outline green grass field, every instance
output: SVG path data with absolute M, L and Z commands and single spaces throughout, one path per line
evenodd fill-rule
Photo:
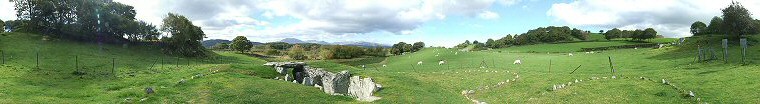
M 473 103 L 460 93 L 464 90 L 476 90 L 471 98 L 490 103 L 671 103 L 697 103 L 701 101 L 712 103 L 760 103 L 760 75 L 760 67 L 757 63 L 760 58 L 759 54 L 750 54 L 748 64 L 739 64 L 739 47 L 734 46 L 730 47 L 730 60 L 728 65 L 721 61 L 701 62 L 694 62 L 696 44 L 718 40 L 710 38 L 702 40 L 688 40 L 686 45 L 657 49 L 645 48 L 612 50 L 589 54 L 577 52 L 581 48 L 601 47 L 636 43 L 624 41 L 608 41 L 533 45 L 491 50 L 470 52 L 462 52 L 455 49 L 427 48 L 415 53 L 381 58 L 366 58 L 342 60 L 327 60 L 307 61 L 311 66 L 324 68 L 330 71 L 350 70 L 352 74 L 371 77 L 385 88 L 374 94 L 383 98 L 372 103 Z M 38 35 L 19 33 L 7 33 L 0 37 L 0 47 L 7 55 L 7 62 L 0 69 L 0 103 L 123 103 L 128 101 L 140 103 L 367 103 L 353 100 L 349 97 L 328 95 L 316 88 L 271 79 L 276 75 L 272 68 L 262 66 L 264 60 L 232 52 L 218 52 L 211 58 L 169 60 L 177 58 L 161 54 L 156 48 L 144 47 L 129 47 L 106 45 L 102 51 L 95 44 L 57 40 L 46 40 Z M 80 57 L 80 63 L 88 74 L 81 76 L 70 74 L 76 70 L 71 59 L 75 55 Z M 611 57 L 619 78 L 613 79 L 587 80 L 592 77 L 611 77 L 608 57 Z M 576 79 L 586 80 L 556 91 L 550 91 L 553 85 L 574 81 Z M 116 59 L 116 77 L 110 74 L 111 58 Z M 43 60 L 40 68 L 35 68 L 36 64 L 34 57 L 38 51 Z M 147 95 L 142 90 L 147 87 L 157 88 L 155 94 Z M 685 91 L 694 91 L 698 98 L 684 97 Z M 662 79 L 666 79 L 679 89 L 658 82 Z M 760 49 L 753 45 L 748 51 L 752 53 L 760 53 Z M 518 77 L 515 81 L 496 86 L 500 82 Z M 206 76 L 194 79 L 189 77 L 202 73 Z M 517 65 L 511 63 L 518 58 L 524 63 Z M 653 81 L 641 80 L 637 77 L 650 77 Z M 188 79 L 187 83 L 181 84 L 176 83 L 181 79 Z M 169 61 L 160 65 L 159 59 L 165 59 Z M 438 60 L 445 60 L 446 64 L 438 65 Z M 423 65 L 415 65 L 419 61 L 423 61 Z M 212 74 L 213 69 L 221 72 Z M 652 41 L 673 41 L 664 39 Z M 359 68 L 366 64 L 367 69 Z M 570 74 L 579 65 L 578 70 Z M 144 97 L 147 101 L 139 102 Z M 575 56 L 567 56 L 572 52 Z M 718 46 L 713 44 L 704 46 Z

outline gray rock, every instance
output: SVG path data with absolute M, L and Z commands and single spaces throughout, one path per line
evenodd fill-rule
M 379 87 L 374 82 L 371 78 L 365 78 L 363 79 L 358 76 L 354 76 L 350 78 L 350 85 L 348 91 L 349 91 L 348 95 L 357 98 L 358 100 L 365 101 L 373 101 L 381 98 L 373 96 L 372 96 L 375 91 L 379 89 Z
M 304 77 L 302 85 L 303 84 L 308 86 L 312 86 L 315 84 L 313 82 L 315 81 L 310 77 Z
M 284 80 L 290 82 L 294 80 L 293 76 L 289 74 L 286 74 L 284 79 L 286 79 Z
M 351 76 L 349 72 L 347 71 L 342 71 L 336 74 L 328 73 L 322 78 L 322 82 L 324 89 L 325 92 L 330 94 L 337 95 L 343 95 L 348 93 L 348 89 L 350 81 L 349 77 Z

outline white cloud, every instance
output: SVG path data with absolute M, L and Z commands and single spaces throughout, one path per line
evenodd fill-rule
M 4 21 L 10 20 L 14 20 L 17 19 L 16 14 L 15 16 L 16 12 L 14 9 L 14 5 L 13 3 L 8 1 L 9 0 L 4 0 L 0 1 L 0 19 Z
M 709 22 L 710 18 L 721 15 L 720 10 L 728 6 L 731 1 L 725 0 L 579 0 L 569 3 L 562 3 L 554 4 L 546 14 L 570 25 L 584 26 L 588 26 L 611 29 L 611 28 L 634 29 L 641 29 L 650 27 L 658 30 L 658 33 L 669 37 L 681 37 L 690 36 L 689 29 L 690 24 L 697 21 Z M 743 4 L 751 13 L 756 14 L 760 13 L 760 1 L 752 0 L 736 0 Z M 753 17 L 758 18 L 758 15 L 753 15 Z
M 484 19 L 490 20 L 495 19 L 496 19 L 500 18 L 499 14 L 489 11 L 485 11 L 479 14 L 478 15 L 479 18 Z

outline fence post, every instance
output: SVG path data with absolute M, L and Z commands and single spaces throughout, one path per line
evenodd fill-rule
M 37 52 L 36 55 L 36 66 L 39 70 L 39 52 Z
M 0 50 L 0 52 L 2 55 L 2 64 L 5 64 L 5 55 L 3 50 Z
M 111 74 L 115 77 L 116 77 L 115 70 L 115 58 L 112 58 L 112 67 Z
M 179 64 L 180 58 L 178 56 L 175 62 L 176 63 L 176 67 L 179 68 Z
M 78 63 L 78 56 L 75 55 L 75 68 L 77 69 L 74 69 L 78 72 L 79 72 Z
M 611 70 L 612 73 L 610 73 L 614 76 L 615 71 L 614 68 L 613 64 L 611 60 L 611 57 L 609 56 L 608 55 L 609 63 Z

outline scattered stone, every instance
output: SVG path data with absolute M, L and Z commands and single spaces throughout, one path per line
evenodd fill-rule
M 669 81 L 668 83 L 665 79 L 662 79 L 662 83 L 668 85 L 669 85 Z
M 695 97 L 695 93 L 694 93 L 691 91 L 689 91 L 689 95 L 688 93 L 689 97 Z
M 186 83 L 186 79 L 182 79 L 178 81 L 178 84 L 182 84 Z
M 140 99 L 139 102 L 142 102 L 147 100 L 149 98 L 147 97 Z
M 574 82 L 577 83 L 580 81 L 577 79 L 576 78 Z
M 154 89 L 152 87 L 149 87 L 145 88 L 146 95 L 147 94 L 151 94 L 155 93 Z

